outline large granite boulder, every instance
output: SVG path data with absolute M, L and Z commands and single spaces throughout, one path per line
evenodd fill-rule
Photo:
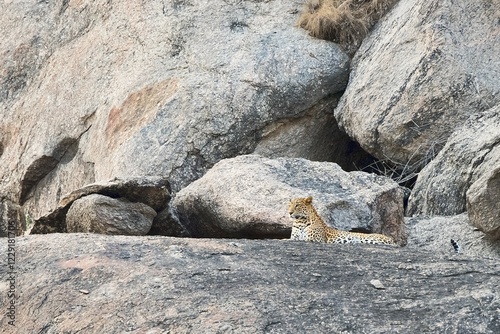
M 467 192 L 467 211 L 472 224 L 492 238 L 500 241 L 500 166 L 500 158 L 497 163 L 497 167 L 488 174 L 484 175 L 471 185 Z M 498 150 L 500 153 L 500 145 L 498 145 Z
M 453 215 L 463 213 L 466 209 L 466 196 L 468 189 L 476 182 L 480 182 L 475 185 L 475 193 L 482 192 L 487 188 L 492 197 L 499 197 L 500 188 L 489 187 L 485 183 L 492 172 L 500 165 L 500 103 L 481 114 L 474 114 L 452 134 L 447 143 L 434 160 L 427 165 L 419 174 L 409 200 L 407 215 Z M 496 203 L 489 202 L 480 211 L 494 216 Z
M 407 0 L 398 2 L 392 10 L 382 19 L 369 36 L 365 39 L 353 60 L 349 84 L 334 114 L 341 127 L 367 151 L 378 158 L 398 167 L 408 174 L 416 173 L 437 154 L 453 131 L 461 126 L 472 115 L 479 115 L 500 102 L 500 63 L 497 58 L 500 53 L 500 31 L 498 27 L 499 6 L 496 1 Z
M 343 91 L 347 82 L 350 58 L 333 43 L 312 38 L 294 25 L 301 2 L 284 0 L 266 1 L 249 0 L 234 2 L 219 0 L 199 2 L 158 0 L 139 3 L 100 0 L 90 3 L 79 1 L 56 0 L 47 2 L 10 1 L 3 4 L 0 27 L 3 36 L 0 49 L 0 191 L 15 203 L 21 203 L 32 218 L 37 219 L 54 209 L 62 196 L 88 184 L 118 177 L 163 175 L 171 181 L 174 192 L 198 178 L 210 167 L 221 159 L 253 151 L 263 138 L 272 134 L 273 125 L 301 118 L 308 125 L 312 119 L 308 113 L 315 104 L 337 99 L 331 94 Z M 325 145 L 324 156 L 329 156 L 329 144 L 315 137 L 316 145 Z
M 133 217 L 138 211 L 144 220 L 140 232 L 132 233 L 130 228 L 122 234 L 144 234 L 153 228 L 155 232 L 166 230 L 175 221 L 171 220 L 169 215 L 170 187 L 167 179 L 160 177 L 138 177 L 136 178 L 115 178 L 108 181 L 89 184 L 66 195 L 60 200 L 56 208 L 45 215 L 33 221 L 33 225 L 28 227 L 28 232 L 33 234 L 63 232 L 94 232 L 103 233 L 108 229 L 104 226 L 110 223 L 119 228 L 121 215 L 126 218 L 124 224 L 134 225 Z M 68 229 L 67 214 L 76 202 L 80 202 L 73 210 L 70 220 L 72 226 Z M 102 216 L 109 218 L 115 222 L 104 222 Z M 96 230 L 95 228 L 89 229 L 96 224 L 101 227 Z M 144 222 L 154 218 L 153 224 Z M 95 200 L 82 200 L 88 197 Z M 169 229 L 178 230 L 174 226 Z
M 291 222 L 287 211 L 290 199 L 297 197 L 313 196 L 315 206 L 326 223 L 339 229 L 382 233 L 390 235 L 403 244 L 405 240 L 403 216 L 403 192 L 397 184 L 390 179 L 362 172 L 345 172 L 335 163 L 317 162 L 296 158 L 269 159 L 258 155 L 248 155 L 224 160 L 218 163 L 201 178 L 180 191 L 172 201 L 172 205 L 179 218 L 181 223 L 194 237 L 245 237 L 260 238 L 264 237 L 289 238 L 291 231 Z
M 458 246 L 458 253 L 471 257 L 488 257 L 498 260 L 500 257 L 500 242 L 492 240 L 486 237 L 484 233 L 472 225 L 467 213 L 453 216 L 415 217 L 405 218 L 408 231 L 408 238 L 407 247 L 411 249 L 430 252 L 441 255 L 450 255 L 457 252 L 450 241 L 454 240 Z
M 126 199 L 122 198 L 115 199 L 107 196 L 96 194 L 91 194 L 75 201 L 69 209 L 66 215 L 66 222 L 67 232 L 74 233 L 79 232 L 115 235 L 145 235 L 150 231 L 153 221 L 157 214 L 154 209 L 140 202 L 131 202 Z
M 0 308 L 5 311 L 0 319 L 2 331 L 33 333 L 237 333 L 440 333 L 455 329 L 464 334 L 495 334 L 500 332 L 500 300 L 498 296 L 498 261 L 452 254 L 441 256 L 415 249 L 378 247 L 367 245 L 339 245 L 271 240 L 221 240 L 148 237 L 107 236 L 92 234 L 49 234 L 16 238 L 16 273 L 12 286 L 17 299 L 9 298 L 10 277 L 7 273 L 0 283 Z M 0 253 L 6 254 L 7 243 L 0 242 Z

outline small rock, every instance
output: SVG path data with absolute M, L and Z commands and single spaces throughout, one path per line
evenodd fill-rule
M 131 202 L 140 202 L 152 208 L 157 212 L 163 213 L 169 210 L 167 207 L 170 200 L 170 186 L 168 180 L 163 177 L 154 176 L 144 177 L 138 177 L 116 178 L 110 180 L 88 184 L 71 192 L 63 197 L 58 203 L 57 207 L 38 219 L 35 219 L 33 228 L 31 229 L 30 234 L 60 233 L 66 232 L 67 228 L 66 215 L 71 205 L 80 198 L 94 194 L 98 194 L 115 198 L 127 199 Z M 164 214 L 159 217 L 155 217 L 155 226 L 157 231 L 165 231 L 165 226 L 174 223 L 168 214 Z
M 117 199 L 97 194 L 93 194 L 77 200 L 72 204 L 66 216 L 67 228 L 68 232 L 75 232 L 94 233 L 118 235 L 144 235 L 148 233 L 152 225 L 153 220 L 156 215 L 155 210 L 148 206 L 142 203 L 134 203 L 122 198 Z
M 385 289 L 385 287 L 380 280 L 376 279 L 374 279 L 370 281 L 370 283 L 374 288 L 382 290 L 383 289 Z

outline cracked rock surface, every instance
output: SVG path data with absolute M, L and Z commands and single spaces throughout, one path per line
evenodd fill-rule
M 489 173 L 484 175 L 474 183 L 472 185 L 467 192 L 467 210 L 472 224 L 492 238 L 500 241 L 500 223 L 499 219 L 500 215 L 500 167 L 498 167 Z
M 457 255 L 441 256 L 407 248 L 389 248 L 364 245 L 338 245 L 272 240 L 243 240 L 181 239 L 165 237 L 137 237 L 70 234 L 49 234 L 17 238 L 16 285 L 18 290 L 16 326 L 30 333 L 62 333 L 66 332 L 107 333 L 141 332 L 158 333 L 375 333 L 444 333 L 458 329 L 461 334 L 498 333 L 500 329 L 500 300 L 498 296 L 498 261 Z M 0 284 L 1 296 L 7 296 L 8 283 L 4 280 Z M 5 316 L 0 318 L 1 330 L 10 329 Z M 0 307 L 5 310 L 8 298 L 1 298 Z M 0 250 L 5 255 L 6 243 L 1 243 Z
M 407 211 L 409 215 L 455 215 L 466 211 L 466 198 L 470 198 L 471 209 L 476 205 L 477 196 L 487 188 L 491 198 L 500 198 L 500 187 L 487 185 L 487 181 L 495 177 L 495 170 L 500 164 L 500 104 L 469 119 L 451 135 L 447 143 L 434 160 L 429 163 L 420 173 L 410 197 Z M 493 217 L 497 211 L 498 203 L 494 201 L 489 204 L 483 201 L 486 205 L 481 209 L 475 211 L 483 211 L 486 216 L 489 211 Z M 473 192 L 467 191 L 474 186 Z M 472 219 L 479 223 L 480 219 Z
M 498 259 L 500 256 L 500 243 L 496 242 L 490 237 L 486 236 L 482 231 L 472 225 L 467 213 L 463 213 L 455 216 L 444 216 L 422 217 L 405 218 L 408 230 L 408 242 L 407 247 L 441 255 L 453 255 L 456 251 L 451 242 L 452 238 L 459 246 L 458 252 L 471 257 L 488 257 L 492 259 Z M 483 211 L 483 215 L 487 212 L 488 211 Z M 486 223 L 490 221 L 485 220 Z
M 155 210 L 145 204 L 138 202 L 131 202 L 122 198 L 116 199 L 97 194 L 91 194 L 75 201 L 71 206 L 66 216 L 67 231 L 70 233 L 77 232 L 106 234 L 117 235 L 145 235 L 150 231 L 153 221 L 157 214 Z
M 131 177 L 127 178 L 115 178 L 111 180 L 90 184 L 78 189 L 63 197 L 58 203 L 56 208 L 47 214 L 33 221 L 33 225 L 29 227 L 29 233 L 40 234 L 62 232 L 90 232 L 88 227 L 97 222 L 102 228 L 91 231 L 102 233 L 107 229 L 101 226 L 106 223 L 103 219 L 118 220 L 114 223 L 120 225 L 118 217 L 123 213 L 123 218 L 127 217 L 125 225 L 129 224 L 133 229 L 133 212 L 140 211 L 148 217 L 147 221 L 154 219 L 154 221 L 143 225 L 149 224 L 149 228 L 141 227 L 141 233 L 125 233 L 129 234 L 146 234 L 152 226 L 157 231 L 168 227 L 172 228 L 167 212 L 170 199 L 170 186 L 167 179 L 160 177 Z M 67 214 L 74 203 L 93 195 L 98 195 L 103 205 L 98 205 L 100 209 L 93 208 L 92 201 L 83 201 L 79 204 L 85 203 L 86 228 L 80 229 L 82 225 L 74 220 L 84 213 L 79 211 L 78 215 L 73 212 L 72 221 L 73 227 L 68 230 L 67 225 Z M 103 214 L 106 218 L 99 218 L 96 212 Z M 94 216 L 92 224 L 88 221 L 90 216 Z M 138 219 L 144 220 L 144 216 Z M 104 202 L 109 202 L 107 206 Z
M 0 84 L 0 189 L 12 202 L 21 204 L 34 220 L 52 211 L 63 196 L 88 184 L 118 177 L 162 175 L 170 180 L 175 192 L 199 177 L 210 167 L 221 159 L 252 152 L 265 136 L 267 146 L 273 124 L 303 118 L 306 123 L 315 119 L 308 110 L 323 100 L 326 104 L 346 86 L 350 59 L 337 45 L 309 37 L 306 32 L 293 26 L 302 1 L 248 1 L 230 2 L 220 0 L 199 2 L 173 1 L 150 1 L 143 3 L 99 0 L 92 2 L 56 0 L 47 2 L 12 1 L 5 4 L 0 24 L 3 39 L 0 45 Z M 333 119 L 321 110 L 316 109 L 319 117 Z M 330 155 L 328 142 L 322 154 Z M 316 151 L 315 157 L 322 160 L 322 155 Z
M 353 61 L 349 84 L 335 112 L 335 117 L 343 129 L 367 151 L 377 158 L 408 167 L 417 172 L 437 154 L 452 133 L 461 127 L 470 116 L 477 116 L 494 106 L 500 104 L 500 63 L 497 58 L 500 53 L 500 32 L 498 28 L 499 4 L 491 1 L 410 0 L 398 2 L 363 42 Z

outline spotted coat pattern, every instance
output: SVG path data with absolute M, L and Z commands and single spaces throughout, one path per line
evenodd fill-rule
M 361 243 L 376 244 L 397 245 L 391 237 L 380 234 L 370 234 L 351 232 L 339 230 L 328 226 L 320 217 L 312 204 L 312 196 L 305 198 L 296 198 L 292 199 L 288 210 L 293 224 L 291 238 L 293 240 L 300 240 L 313 242 L 334 243 Z

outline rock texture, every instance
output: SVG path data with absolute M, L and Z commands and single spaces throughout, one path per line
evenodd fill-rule
M 274 240 L 231 240 L 181 239 L 162 237 L 136 237 L 68 234 L 53 234 L 17 238 L 16 287 L 16 327 L 30 333 L 126 333 L 361 333 L 444 333 L 456 330 L 464 334 L 499 333 L 498 261 L 455 255 L 442 257 L 412 249 L 346 245 L 326 245 Z M 3 279 L 0 285 L 2 297 L 7 295 L 8 283 Z M 2 331 L 11 330 L 4 315 L 0 320 Z M 4 310 L 9 299 L 1 298 L 0 307 Z M 0 251 L 5 254 L 6 242 L 1 242 Z
M 115 235 L 146 235 L 150 230 L 154 219 L 157 214 L 154 209 L 142 203 L 134 203 L 124 199 L 115 199 L 105 196 L 96 194 L 92 194 L 77 200 L 72 204 L 67 213 L 66 220 L 67 232 L 85 232 Z
M 492 172 L 500 163 L 500 104 L 479 115 L 473 116 L 452 134 L 445 146 L 432 162 L 431 162 L 420 172 L 410 198 L 407 211 L 408 215 L 454 215 L 466 211 L 466 191 L 476 182 L 480 182 L 475 185 L 475 193 L 484 192 L 487 187 L 491 197 L 500 196 L 500 188 L 488 187 L 486 184 Z M 494 207 L 485 203 L 485 207 L 477 212 L 485 209 L 484 214 L 494 214 Z
M 472 224 L 494 239 L 500 240 L 500 168 L 498 167 L 489 174 L 486 174 L 475 182 L 469 189 L 467 192 L 467 211 Z M 500 143 L 498 146 L 500 152 Z
M 34 221 L 34 225 L 28 231 L 34 234 L 40 233 L 67 232 L 67 224 L 66 220 L 68 211 L 74 202 L 80 199 L 93 194 L 102 195 L 111 199 L 113 198 L 126 200 L 126 202 L 138 203 L 142 203 L 157 213 L 161 213 L 153 223 L 155 229 L 161 229 L 171 224 L 168 213 L 168 205 L 170 198 L 169 182 L 165 178 L 159 177 L 148 177 L 136 178 L 133 177 L 129 178 L 117 178 L 107 181 L 87 185 L 68 194 L 60 200 L 56 209 Z M 127 212 L 125 201 L 120 203 L 115 202 L 113 206 L 120 206 Z M 89 206 L 86 210 L 92 210 Z
M 18 205 L 6 199 L 0 199 L 0 237 L 3 237 L 15 235 L 21 235 L 24 230 L 26 230 L 26 217 L 24 216 L 22 208 Z
M 500 64 L 497 60 L 500 53 L 500 31 L 498 27 L 499 7 L 496 1 L 411 0 L 398 2 L 364 41 L 353 60 L 349 84 L 335 112 L 335 116 L 343 129 L 367 151 L 378 158 L 392 163 L 409 173 L 420 170 L 445 144 L 450 134 L 472 115 L 479 115 L 500 102 Z
M 498 260 L 500 256 L 500 242 L 492 240 L 483 233 L 472 225 L 466 212 L 460 215 L 451 216 L 417 217 L 405 219 L 408 230 L 408 240 L 407 247 L 414 250 L 425 251 L 441 255 L 453 255 L 455 251 L 451 243 L 451 239 L 455 240 L 460 247 L 459 253 L 471 257 L 487 257 Z
M 374 158 L 360 148 L 358 144 L 350 139 L 344 132 L 340 130 L 334 116 L 334 109 L 337 105 L 338 100 L 335 96 L 330 99 L 321 102 L 312 108 L 301 118 L 283 120 L 275 123 L 266 128 L 262 139 L 257 145 L 253 153 L 270 158 L 286 157 L 291 158 L 303 158 L 315 161 L 331 161 L 337 163 L 346 171 L 361 170 L 374 162 Z
M 88 184 L 118 177 L 163 175 L 171 181 L 172 189 L 176 191 L 198 178 L 210 167 L 221 159 L 253 151 L 262 140 L 271 135 L 273 126 L 282 122 L 303 118 L 305 126 L 312 121 L 308 110 L 322 101 L 327 104 L 333 94 L 345 90 L 350 58 L 333 43 L 312 38 L 299 28 L 293 27 L 301 1 L 276 0 L 270 1 L 251 0 L 234 2 L 220 0 L 200 2 L 176 1 L 151 1 L 133 4 L 125 0 L 114 1 L 96 0 L 91 5 L 82 1 L 55 0 L 48 2 L 8 1 L 2 8 L 0 31 L 3 37 L 0 46 L 0 188 L 12 202 L 21 204 L 35 220 L 54 209 L 62 196 Z M 324 155 L 331 156 L 326 143 Z
M 177 193 L 172 205 L 179 217 L 181 223 L 193 236 L 228 237 L 290 237 L 291 225 L 287 210 L 290 199 L 296 197 L 314 196 L 314 205 L 327 224 L 343 230 L 355 229 L 387 234 L 404 244 L 403 203 L 403 193 L 396 183 L 389 179 L 361 172 L 346 173 L 336 163 L 320 162 L 313 162 L 303 159 L 270 159 L 256 155 L 247 155 L 221 161 L 217 164 L 202 177 Z

